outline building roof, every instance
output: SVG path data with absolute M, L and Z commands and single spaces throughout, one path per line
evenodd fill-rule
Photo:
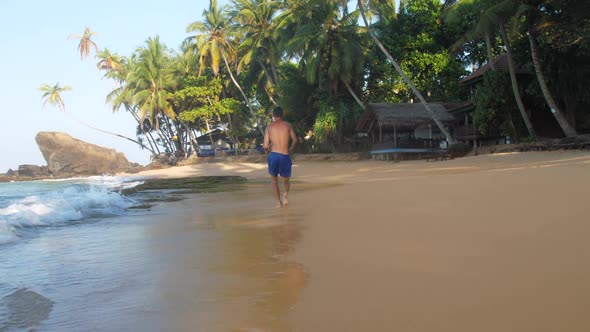
M 210 133 L 206 133 L 196 138 L 197 142 L 201 145 L 207 145 L 211 144 L 211 137 L 215 143 L 216 142 L 220 140 L 222 140 L 228 143 L 231 143 L 231 141 L 227 135 L 223 130 L 219 129 L 215 129 L 211 131 L 211 135 L 208 134 Z
M 412 129 L 422 124 L 434 123 L 431 117 L 421 103 L 370 103 L 366 111 L 361 116 L 357 124 L 357 131 L 368 132 L 375 126 L 395 126 L 400 129 Z M 443 122 L 453 122 L 454 118 L 449 113 L 441 103 L 429 103 L 430 107 L 439 120 Z
M 476 70 L 466 77 L 459 81 L 459 83 L 464 84 L 472 84 L 482 79 L 484 74 L 490 69 L 490 64 L 486 63 L 485 65 L 481 66 Z M 494 58 L 494 63 L 497 71 L 509 71 L 508 58 L 505 53 Z M 522 66 L 515 64 L 516 70 L 516 74 L 531 74 L 532 72 L 530 66 L 526 65 Z

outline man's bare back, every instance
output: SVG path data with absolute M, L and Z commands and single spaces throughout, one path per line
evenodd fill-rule
M 272 186 L 276 201 L 278 206 L 284 206 L 288 205 L 288 196 L 290 185 L 289 180 L 291 176 L 291 168 L 292 164 L 290 156 L 290 153 L 294 148 L 297 143 L 297 137 L 293 128 L 289 123 L 282 120 L 283 113 L 282 108 L 278 107 L 273 110 L 273 118 L 274 122 L 268 125 L 265 132 L 263 148 L 267 151 L 271 151 L 268 157 L 268 166 L 272 181 Z M 283 184 L 284 190 L 281 201 L 281 198 L 277 179 L 279 175 L 283 178 Z M 293 141 L 289 147 L 290 138 Z
M 283 154 L 288 155 L 296 143 L 297 138 L 292 126 L 287 122 L 283 121 L 279 118 L 272 123 L 267 127 L 267 135 L 265 135 L 265 148 L 268 148 L 271 144 L 270 151 Z M 291 138 L 294 142 L 290 148 L 289 141 Z

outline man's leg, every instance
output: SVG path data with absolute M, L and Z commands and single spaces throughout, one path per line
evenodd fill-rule
M 271 174 L 272 186 L 273 192 L 277 203 L 277 207 L 281 207 L 282 205 L 280 198 L 280 193 L 278 183 L 278 177 L 276 176 L 272 176 Z
M 288 195 L 290 187 L 290 177 L 283 177 L 283 206 L 289 205 L 288 204 Z

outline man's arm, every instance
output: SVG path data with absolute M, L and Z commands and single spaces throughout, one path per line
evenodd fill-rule
M 292 140 L 292 143 L 289 149 L 290 152 L 292 152 L 295 147 L 297 143 L 297 136 L 292 126 L 290 126 L 290 136 Z
M 263 146 L 264 150 L 268 152 L 270 149 L 270 144 L 269 129 L 271 125 L 268 125 L 266 128 L 264 137 L 264 141 Z

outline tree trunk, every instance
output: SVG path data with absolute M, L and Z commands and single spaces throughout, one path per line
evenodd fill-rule
M 488 62 L 490 66 L 491 70 L 495 71 L 496 69 L 492 53 L 492 46 L 490 33 L 491 32 L 487 31 L 485 33 L 485 39 L 487 52 L 488 58 Z
M 181 123 L 184 127 L 189 137 L 189 142 L 191 149 L 191 153 L 193 153 L 198 157 L 197 151 L 193 143 L 194 138 L 193 140 L 192 132 L 189 127 L 185 123 L 181 121 Z
M 277 83 L 278 85 L 278 75 L 277 71 L 276 66 L 273 62 L 272 60 L 270 61 L 271 69 L 273 76 L 275 84 L 275 88 Z M 277 94 L 278 94 L 280 98 L 281 96 L 280 94 L 277 90 Z
M 208 135 L 211 143 L 211 149 L 214 150 L 214 142 L 211 134 L 211 130 L 210 125 L 208 119 L 205 119 L 206 126 L 208 131 Z
M 363 111 L 367 110 L 366 109 L 366 106 L 364 105 L 360 99 L 353 90 L 349 83 L 345 81 L 343 81 L 346 87 L 349 92 L 353 97 L 358 104 L 359 104 Z
M 259 65 L 260 65 L 264 72 L 267 79 L 271 84 L 275 90 L 276 90 L 277 83 L 275 79 L 271 75 L 266 67 L 262 62 L 261 60 L 258 60 Z M 282 97 L 280 93 L 278 91 L 275 91 L 278 97 Z M 270 95 L 269 98 L 270 96 L 272 100 L 272 98 Z
M 512 115 L 510 111 L 506 113 L 508 118 L 509 124 L 512 130 L 512 137 L 514 141 L 514 143 L 518 143 L 520 142 L 520 138 L 516 127 L 514 123 Z
M 379 48 L 393 65 L 398 72 L 414 93 L 418 98 L 430 116 L 439 128 L 450 144 L 452 144 L 456 142 L 447 130 L 442 123 L 434 113 L 422 95 L 417 89 L 398 64 L 384 47 L 372 30 L 366 18 L 364 10 L 363 1 L 358 0 L 358 5 L 363 20 L 367 30 L 370 36 Z
M 532 28 L 529 28 L 529 40 L 531 48 L 531 53 L 536 74 L 537 78 L 543 94 L 547 103 L 551 110 L 551 112 L 559 124 L 564 133 L 566 137 L 576 136 L 577 133 L 574 127 L 572 127 L 561 110 L 548 89 L 540 63 L 538 53 L 538 47 L 536 43 L 535 37 L 533 33 Z
M 246 95 L 240 85 L 234 77 L 226 57 L 225 54 L 222 54 L 223 59 L 231 79 L 240 92 L 248 108 L 255 120 L 258 128 L 261 134 L 264 136 L 264 131 L 258 117 L 252 108 L 248 99 Z
M 140 147 L 148 149 L 150 152 L 154 153 L 154 151 L 152 150 L 144 144 L 138 141 L 120 134 L 115 133 L 100 129 L 92 126 L 80 120 L 75 116 L 71 113 L 66 111 L 64 108 L 64 112 L 67 112 L 67 114 L 71 116 L 74 120 L 83 125 L 89 128 L 100 132 L 118 137 L 132 142 L 140 146 Z
M 153 136 L 149 132 L 146 134 L 140 118 L 139 117 L 131 108 L 128 104 L 125 104 L 125 108 L 132 116 L 136 121 L 142 132 L 149 144 L 150 145 L 152 154 L 156 154 L 156 152 L 159 156 L 160 152 L 158 146 L 153 138 Z
M 531 122 L 524 106 L 520 93 L 513 61 L 512 54 L 509 41 L 506 32 L 505 26 L 501 23 L 500 28 L 503 41 L 506 48 L 507 57 L 510 75 L 514 96 L 519 110 L 522 117 L 524 121 L 530 136 L 535 136 L 535 132 Z

